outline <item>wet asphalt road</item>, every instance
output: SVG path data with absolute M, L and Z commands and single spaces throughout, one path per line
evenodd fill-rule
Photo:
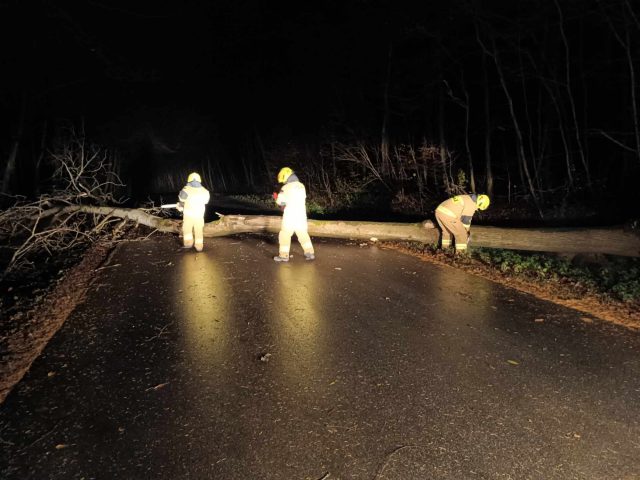
M 107 267 L 99 271 L 86 302 L 75 311 L 0 409 L 1 475 L 2 479 L 457 479 L 640 479 L 640 334 L 596 322 L 585 323 L 579 314 L 447 267 L 435 266 L 390 250 L 316 241 L 318 261 L 305 263 L 296 244 L 292 263 L 274 264 L 275 240 L 255 237 L 208 239 L 204 253 L 180 251 L 176 238 L 164 237 L 122 245 Z

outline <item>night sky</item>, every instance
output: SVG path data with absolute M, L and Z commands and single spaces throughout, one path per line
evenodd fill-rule
M 487 188 L 487 178 L 492 174 L 496 195 L 511 200 L 514 195 L 530 193 L 527 202 L 541 202 L 566 188 L 578 202 L 629 193 L 640 172 L 640 139 L 638 90 L 640 23 L 632 2 L 626 0 L 398 2 L 382 0 L 287 2 L 248 0 L 220 1 L 4 1 L 0 3 L 2 80 L 0 153 L 6 158 L 17 136 L 22 140 L 13 190 L 20 190 L 31 175 L 42 137 L 50 149 L 62 124 L 82 125 L 91 139 L 108 148 L 117 149 L 137 190 L 150 190 L 152 182 L 141 183 L 139 178 L 215 164 L 228 190 L 258 190 L 268 182 L 278 162 L 293 162 L 311 175 L 328 145 L 389 144 L 391 149 L 444 145 L 451 154 L 450 180 L 473 165 L 479 190 Z M 398 175 L 399 159 L 384 188 L 392 189 L 407 179 Z M 434 186 L 428 194 L 442 196 L 444 185 Z M 21 111 L 25 114 L 24 130 L 18 128 Z M 343 175 L 359 175 L 348 168 Z M 621 169 L 611 172 L 612 161 Z

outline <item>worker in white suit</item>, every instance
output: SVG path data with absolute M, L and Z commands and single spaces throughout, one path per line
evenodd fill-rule
M 182 227 L 184 248 L 189 248 L 194 247 L 200 253 L 203 249 L 203 236 L 205 208 L 210 198 L 210 193 L 201 183 L 201 178 L 199 174 L 194 172 L 188 176 L 187 183 L 179 193 L 179 202 L 176 208 L 183 213 L 183 222 Z
M 290 257 L 291 236 L 295 233 L 304 251 L 304 256 L 306 260 L 315 260 L 314 249 L 308 232 L 308 228 L 306 210 L 306 189 L 291 168 L 285 167 L 279 171 L 277 178 L 278 182 L 283 184 L 279 193 L 274 193 L 274 197 L 277 204 L 284 209 L 281 227 L 279 234 L 279 254 L 273 258 L 277 262 L 288 262 Z

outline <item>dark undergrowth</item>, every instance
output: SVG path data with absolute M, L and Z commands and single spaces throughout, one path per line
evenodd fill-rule
M 539 281 L 548 281 L 569 283 L 583 290 L 610 297 L 611 299 L 628 303 L 640 302 L 640 259 L 636 258 L 609 256 L 586 257 L 580 256 L 569 258 L 554 255 L 485 248 L 478 248 L 471 251 L 471 257 L 504 273 L 518 275 L 533 278 Z

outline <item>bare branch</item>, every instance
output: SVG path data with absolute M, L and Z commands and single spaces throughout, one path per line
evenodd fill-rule
M 604 130 L 598 129 L 600 130 L 596 130 L 596 132 L 603 136 L 622 148 L 626 150 L 631 152 L 636 153 L 636 149 L 635 149 L 624 144 L 611 136 L 606 132 Z
M 0 240 L 10 252 L 7 263 L 3 267 L 3 274 L 33 265 L 34 261 L 42 255 L 54 255 L 94 241 L 109 231 L 107 227 L 122 220 L 102 213 L 83 212 L 80 207 L 88 203 L 97 206 L 117 204 L 122 202 L 114 197 L 114 192 L 123 184 L 113 168 L 117 161 L 112 154 L 94 144 L 87 145 L 83 136 L 78 135 L 71 127 L 67 132 L 66 140 L 49 155 L 48 161 L 53 164 L 52 190 L 31 201 L 16 197 L 13 206 L 0 213 Z M 114 208 L 108 207 L 107 212 Z

